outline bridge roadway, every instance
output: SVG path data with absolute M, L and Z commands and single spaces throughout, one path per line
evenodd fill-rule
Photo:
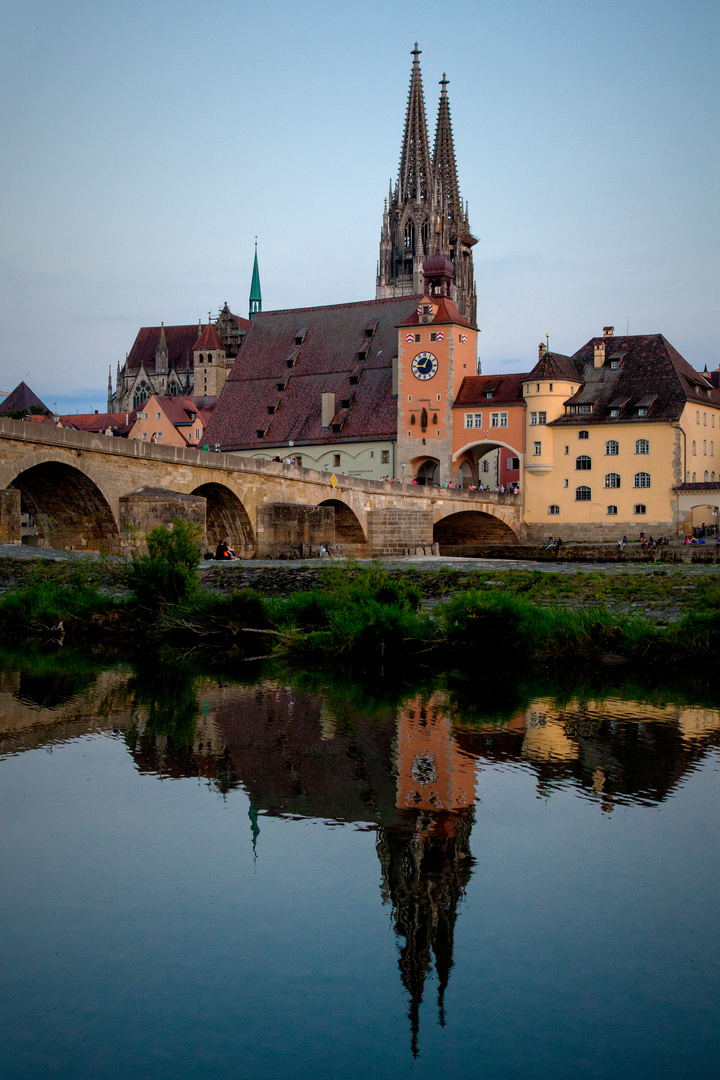
M 334 510 L 334 540 L 348 555 L 394 555 L 438 542 L 444 550 L 480 543 L 512 543 L 524 539 L 520 496 L 488 492 L 457 491 L 339 476 L 336 488 L 331 485 L 331 474 L 275 462 L 266 462 L 225 454 L 128 440 L 0 417 L 0 542 L 20 543 L 18 490 L 23 514 L 32 516 L 32 542 L 44 547 L 122 553 L 141 546 L 145 530 L 165 519 L 146 515 L 138 526 L 137 505 L 171 506 L 173 492 L 182 517 L 183 496 L 202 496 L 207 544 L 226 538 L 245 557 L 272 553 L 267 530 L 268 508 L 278 505 L 302 517 L 301 508 L 329 506 Z M 304 539 L 313 544 L 306 525 Z M 306 519 L 312 531 L 312 513 Z

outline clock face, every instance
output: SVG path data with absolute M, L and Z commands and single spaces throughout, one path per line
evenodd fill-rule
M 436 373 L 438 369 L 438 362 L 435 356 L 429 352 L 421 352 L 415 356 L 412 362 L 412 371 L 416 378 L 423 381 L 431 379 Z

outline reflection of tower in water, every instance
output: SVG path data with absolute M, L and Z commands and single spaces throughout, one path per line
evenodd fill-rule
M 399 965 L 403 985 L 408 993 L 413 1055 L 418 1051 L 419 1014 L 425 983 L 434 965 L 438 983 L 438 1011 L 440 1025 L 445 1023 L 444 996 L 453 962 L 453 944 L 458 905 L 473 870 L 469 843 L 474 817 L 474 758 L 458 748 L 442 697 L 438 695 L 423 703 L 418 700 L 406 704 L 398 718 L 398 748 L 397 807 L 403 811 L 404 823 L 381 827 L 376 846 L 382 869 L 382 892 L 384 901 L 392 904 L 395 933 L 401 938 Z

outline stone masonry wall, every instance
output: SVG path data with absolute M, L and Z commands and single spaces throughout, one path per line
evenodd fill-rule
M 206 499 L 200 496 L 186 495 L 160 488 L 146 487 L 121 497 L 120 502 L 121 541 L 125 553 L 134 552 L 141 554 L 147 554 L 146 535 L 153 529 L 160 526 L 170 529 L 176 519 L 199 527 L 204 546 L 206 521 Z
M 433 511 L 403 510 L 399 509 L 372 510 L 367 514 L 369 554 L 373 557 L 403 555 L 410 549 L 414 553 L 417 548 L 433 547 Z
M 21 496 L 19 490 L 11 489 L 0 490 L 0 544 L 21 544 Z
M 320 546 L 324 545 L 326 549 L 335 543 L 334 509 L 327 506 L 310 506 L 291 503 L 268 503 L 257 508 L 257 558 L 294 558 L 320 555 Z

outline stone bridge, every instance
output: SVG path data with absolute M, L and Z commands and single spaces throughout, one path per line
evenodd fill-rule
M 520 496 L 487 492 L 456 491 L 341 477 L 333 488 L 331 474 L 273 462 L 265 462 L 187 448 L 171 447 L 58 428 L 49 425 L 0 418 L 0 542 L 119 554 L 142 549 L 148 530 L 177 518 L 199 522 L 209 548 L 225 538 L 242 558 L 316 554 L 321 543 L 337 546 L 343 553 L 359 557 L 436 551 L 466 553 L 474 545 L 517 543 L 525 539 Z

